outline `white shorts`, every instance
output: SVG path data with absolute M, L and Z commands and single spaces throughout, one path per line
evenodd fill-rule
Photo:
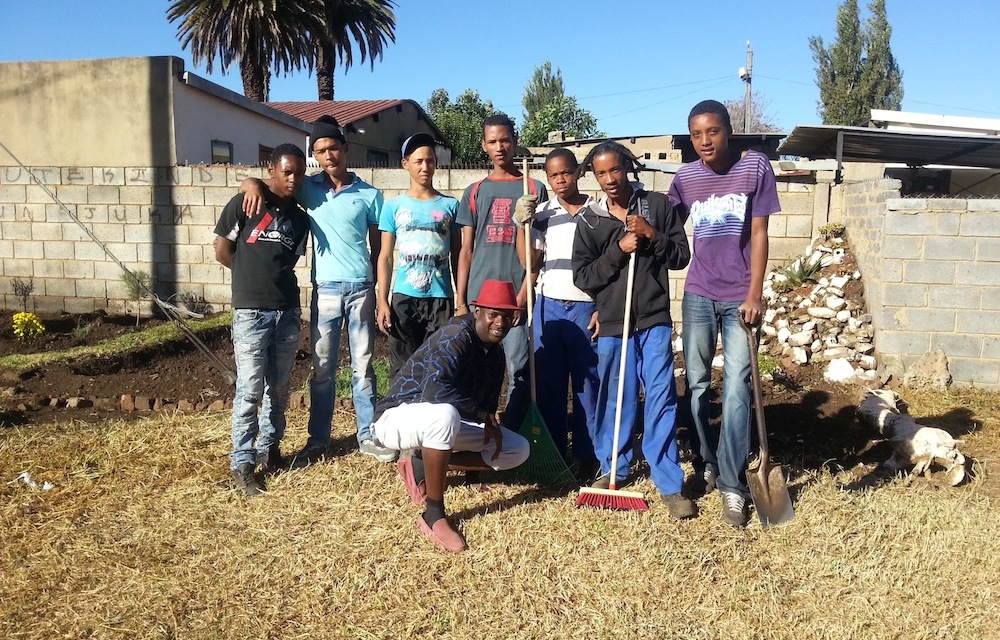
M 497 446 L 493 439 L 484 445 L 484 424 L 463 420 L 456 409 L 452 405 L 427 402 L 402 405 L 386 410 L 373 426 L 374 435 L 379 445 L 396 450 L 423 448 L 459 451 L 480 452 L 485 463 L 496 470 L 510 469 L 519 466 L 528 458 L 530 446 L 527 440 L 517 433 L 502 427 L 502 450 L 495 460 L 491 459 Z

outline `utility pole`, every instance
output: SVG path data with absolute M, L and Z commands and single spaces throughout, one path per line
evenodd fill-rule
M 752 111 L 751 103 L 752 91 L 752 60 L 753 56 L 750 42 L 748 39 L 747 44 L 747 52 L 746 67 L 739 68 L 739 77 L 746 83 L 746 87 L 744 107 L 744 122 L 743 133 L 750 133 L 750 126 Z

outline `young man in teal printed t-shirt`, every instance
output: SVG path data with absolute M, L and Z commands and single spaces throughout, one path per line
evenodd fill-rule
M 455 223 L 458 207 L 457 199 L 439 193 L 432 185 L 437 162 L 434 138 L 428 134 L 420 133 L 410 137 L 402 145 L 402 166 L 410 174 L 410 186 L 406 192 L 385 202 L 380 216 L 381 248 L 377 265 L 377 308 L 376 323 L 379 329 L 389 337 L 390 377 L 394 375 L 430 334 L 445 324 L 454 313 L 452 273 L 456 272 L 461 239 L 459 227 Z M 389 293 L 394 249 L 398 249 L 399 260 L 390 303 Z
M 692 143 L 700 159 L 684 165 L 677 173 L 667 194 L 671 202 L 693 226 L 693 256 L 686 280 L 682 308 L 682 338 L 692 415 L 698 435 L 703 463 L 701 473 L 707 492 L 718 486 L 723 500 L 722 521 L 739 528 L 747 523 L 749 491 L 744 476 L 750 449 L 750 357 L 749 345 L 739 322 L 740 315 L 751 325 L 758 323 L 762 315 L 762 289 L 768 256 L 768 216 L 780 211 L 775 178 L 767 157 L 753 150 L 740 157 L 730 151 L 728 144 L 732 129 L 727 108 L 716 100 L 698 102 L 689 114 L 688 123 Z M 721 429 L 717 435 L 709 430 L 709 388 L 711 384 L 711 362 L 715 355 L 720 328 L 724 355 Z
M 516 203 L 524 195 L 523 178 L 514 158 L 517 139 L 513 123 L 508 116 L 501 114 L 484 119 L 481 146 L 494 165 L 488 177 L 469 186 L 461 199 L 457 221 L 462 227 L 462 248 L 460 254 L 456 302 L 459 313 L 467 312 L 467 301 L 477 298 L 484 280 L 493 279 L 515 283 L 517 304 L 524 308 L 529 286 L 524 277 L 525 271 L 518 258 L 515 244 L 516 232 L 513 216 Z M 528 375 L 528 334 L 526 325 L 519 320 L 504 340 L 508 386 L 504 418 L 506 425 L 520 425 L 527 410 L 529 400 Z M 532 202 L 544 202 L 549 198 L 545 186 L 533 178 L 529 183 Z

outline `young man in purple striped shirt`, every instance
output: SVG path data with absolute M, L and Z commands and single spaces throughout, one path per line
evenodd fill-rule
M 729 114 L 724 105 L 711 99 L 697 103 L 688 116 L 689 132 L 699 160 L 682 166 L 667 193 L 672 204 L 693 223 L 693 256 L 686 280 L 682 308 L 683 346 L 691 408 L 704 465 L 701 471 L 708 493 L 717 486 L 723 497 L 722 521 L 736 527 L 745 526 L 748 520 L 747 500 L 749 495 L 744 474 L 750 453 L 750 360 L 751 354 L 738 317 L 753 325 L 762 317 L 762 288 L 768 256 L 768 215 L 780 212 L 774 175 L 766 155 L 750 150 L 740 157 L 730 151 L 728 142 L 732 131 Z M 718 435 L 709 433 L 709 399 L 707 393 L 711 383 L 711 363 L 715 353 L 720 327 L 724 354 L 722 425 Z

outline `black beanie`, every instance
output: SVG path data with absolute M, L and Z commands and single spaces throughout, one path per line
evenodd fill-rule
M 319 118 L 314 122 L 310 140 L 311 144 L 322 138 L 332 138 L 346 144 L 346 138 L 336 119 L 333 116 L 325 115 Z

